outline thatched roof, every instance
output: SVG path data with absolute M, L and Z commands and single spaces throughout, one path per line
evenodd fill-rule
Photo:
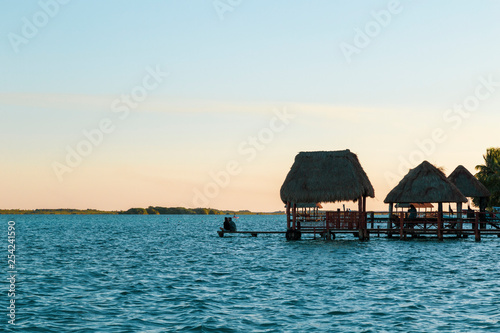
M 356 200 L 363 196 L 367 196 L 374 197 L 374 190 L 356 155 L 348 150 L 342 151 L 333 151 L 301 152 L 295 157 L 295 161 L 290 170 L 281 188 L 280 194 L 283 202 L 331 202 Z
M 453 183 L 448 180 L 444 173 L 428 162 L 424 161 L 418 166 L 410 171 L 388 195 L 384 201 L 386 203 L 418 203 L 461 202 L 467 202 L 466 198 Z
M 491 195 L 488 189 L 476 178 L 463 166 L 459 165 L 452 173 L 448 178 L 462 193 L 465 197 L 488 197 Z
M 319 203 L 296 203 L 296 207 L 299 208 L 323 208 L 321 204 Z
M 432 203 L 397 203 L 395 207 L 398 208 L 409 208 L 411 204 L 412 205 L 416 208 L 418 209 L 423 208 L 425 209 L 434 207 Z

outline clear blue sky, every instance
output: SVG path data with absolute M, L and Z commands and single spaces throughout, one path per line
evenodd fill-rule
M 191 1 L 67 1 L 1 1 L 0 13 L 0 107 L 1 204 L 1 208 L 81 208 L 124 209 L 134 206 L 207 206 L 225 209 L 280 210 L 279 189 L 298 151 L 351 149 L 360 159 L 375 188 L 377 198 L 368 202 L 368 209 L 384 209 L 383 200 L 395 181 L 423 159 L 445 168 L 448 174 L 460 163 L 473 172 L 488 147 L 498 146 L 500 117 L 500 44 L 499 1 L 295 1 L 291 0 Z M 72 166 L 67 163 L 67 155 L 79 149 L 89 153 Z M 132 106 L 122 101 L 123 96 L 136 94 Z M 292 115 L 283 122 L 276 118 L 276 112 Z M 93 144 L 83 132 L 96 134 Z M 109 132 L 98 129 L 103 120 Z M 346 56 L 346 49 L 357 51 Z M 457 112 L 463 104 L 468 110 Z

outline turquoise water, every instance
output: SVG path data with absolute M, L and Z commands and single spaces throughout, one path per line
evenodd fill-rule
M 4 314 L 0 318 L 0 331 L 35 332 L 340 332 L 500 332 L 500 238 L 485 236 L 478 244 L 472 239 L 450 239 L 440 242 L 434 239 L 402 240 L 372 237 L 369 242 L 360 242 L 351 235 L 339 236 L 334 241 L 310 240 L 287 242 L 284 235 L 260 235 L 256 238 L 242 235 L 219 238 L 216 231 L 223 224 L 222 216 L 1 216 L 6 245 L 8 220 L 16 221 L 16 252 L 18 276 L 16 282 L 16 326 L 7 325 L 8 283 L 3 279 L 2 306 Z M 237 222 L 239 230 L 280 230 L 285 226 L 284 216 L 242 216 Z M 6 267 L 7 245 L 4 257 Z

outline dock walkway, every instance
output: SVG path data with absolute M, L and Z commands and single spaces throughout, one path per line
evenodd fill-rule
M 486 219 L 477 214 L 473 217 L 469 218 L 458 218 L 429 219 L 425 218 L 411 219 L 406 218 L 402 213 L 399 218 L 390 220 L 386 217 L 375 217 L 373 213 L 369 213 L 363 223 L 329 223 L 317 221 L 313 224 L 306 224 L 300 225 L 296 230 L 282 231 L 229 231 L 222 229 L 217 231 L 218 235 L 223 238 L 225 234 L 248 234 L 255 238 L 260 234 L 286 234 L 288 239 L 300 239 L 302 234 L 311 234 L 314 238 L 318 237 L 329 240 L 335 239 L 335 234 L 352 234 L 362 240 L 367 240 L 372 236 L 379 236 L 384 235 L 390 238 L 399 236 L 400 239 L 415 238 L 422 236 L 437 236 L 438 240 L 442 240 L 444 236 L 454 236 L 458 238 L 466 238 L 470 236 L 474 236 L 476 241 L 481 241 L 481 235 L 494 235 L 500 238 L 500 219 L 495 217 Z M 292 231 L 292 235 L 288 234 Z

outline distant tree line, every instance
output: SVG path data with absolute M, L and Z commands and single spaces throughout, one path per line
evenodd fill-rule
M 106 211 L 91 209 L 82 210 L 74 209 L 39 209 L 31 210 L 9 209 L 0 209 L 0 214 L 20 215 L 33 214 L 37 214 L 46 215 L 50 214 L 55 215 L 82 215 L 105 214 L 115 214 L 138 215 L 241 215 L 276 214 L 281 214 L 284 212 L 266 213 L 255 213 L 248 210 L 231 211 L 227 210 L 221 210 L 210 208 L 195 208 L 150 206 L 147 208 L 131 208 L 125 211 Z
M 149 215 L 232 215 L 236 214 L 241 215 L 245 215 L 256 214 L 247 210 L 233 211 L 227 211 L 209 208 L 195 208 L 173 207 L 168 207 L 150 206 L 147 208 L 132 208 L 126 211 L 119 212 L 119 214 Z
M 91 209 L 82 210 L 74 209 L 39 209 L 31 210 L 9 209 L 0 209 L 0 214 L 23 215 L 28 215 L 28 214 L 32 215 L 36 214 L 43 215 L 85 215 L 108 214 L 119 214 L 115 211 L 106 211 Z

